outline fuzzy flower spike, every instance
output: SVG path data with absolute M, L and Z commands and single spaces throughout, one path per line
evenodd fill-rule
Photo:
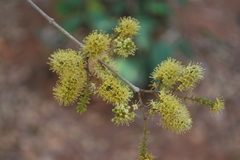
M 187 90 L 192 91 L 196 86 L 196 84 L 204 78 L 203 76 L 203 72 L 204 70 L 200 65 L 199 63 L 194 63 L 190 62 L 187 67 L 185 67 L 182 71 L 182 77 L 178 79 L 181 84 L 178 88 L 180 91 Z
M 119 34 L 120 37 L 125 38 L 130 38 L 134 35 L 138 34 L 138 32 L 140 29 L 139 23 L 137 19 L 130 17 L 123 17 L 118 20 L 118 26 L 113 30 L 118 34 Z
M 104 32 L 100 31 L 99 34 L 97 30 L 94 30 L 93 32 L 86 37 L 85 37 L 83 41 L 85 44 L 84 48 L 83 46 L 83 51 L 86 55 L 87 53 L 89 57 L 96 57 L 97 55 L 101 55 L 105 53 L 105 52 L 108 48 L 110 44 L 111 38 L 110 40 L 109 35 Z
M 183 67 L 180 62 L 175 59 L 171 58 L 168 58 L 168 59 L 164 61 L 156 67 L 151 75 L 151 79 L 152 77 L 156 82 L 156 80 L 158 81 L 162 80 L 162 82 L 166 85 L 171 88 L 178 82 L 178 78 L 179 78 L 181 73 L 183 69 Z
M 84 70 L 85 64 L 84 60 L 83 58 L 79 52 L 70 49 L 64 50 L 59 49 L 53 53 L 49 59 L 51 61 L 48 63 L 50 66 L 52 71 L 57 73 L 59 78 L 59 79 L 56 85 L 53 90 L 54 91 L 54 95 L 56 99 L 59 103 L 61 105 L 67 106 L 70 105 L 75 102 L 79 95 L 79 94 L 84 86 L 84 84 L 86 80 L 87 74 L 85 68 Z
M 165 90 L 161 90 L 159 96 L 159 101 L 151 101 L 150 104 L 152 107 L 152 108 L 149 113 L 152 115 L 155 113 L 158 113 L 162 118 L 159 124 L 163 126 L 163 128 L 165 128 L 177 134 L 183 134 L 187 132 L 191 129 L 192 125 L 192 120 L 190 116 L 190 114 L 186 106 L 182 103 L 181 104 L 181 100 L 179 99 L 174 95 Z
M 219 115 L 217 114 L 221 113 L 225 106 L 225 104 L 224 100 L 220 97 L 221 98 L 216 98 L 216 102 L 215 100 L 213 107 L 212 105 L 211 111 L 212 115 Z

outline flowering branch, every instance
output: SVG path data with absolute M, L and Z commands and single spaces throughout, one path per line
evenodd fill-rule
M 27 0 L 27 2 L 31 4 L 31 6 L 39 12 L 44 18 L 48 20 L 49 23 L 53 25 L 64 34 L 74 42 L 78 45 L 82 47 L 85 47 L 83 46 L 85 45 L 80 42 L 75 38 L 59 25 L 58 26 L 58 22 L 57 24 L 54 19 L 50 17 L 44 12 L 34 3 L 33 4 L 32 0 Z M 119 74 L 116 72 L 109 66 L 103 61 L 99 58 L 98 57 L 98 61 L 107 68 L 114 74 L 122 80 L 135 92 L 139 92 L 140 90 L 140 89 L 131 83 Z
M 80 51 L 75 51 L 71 49 L 62 50 L 60 49 L 56 51 L 50 56 L 49 61 L 50 69 L 58 75 L 59 79 L 56 85 L 53 89 L 56 100 L 62 105 L 68 106 L 75 102 L 79 98 L 80 102 L 78 103 L 77 112 L 81 114 L 87 110 L 87 105 L 89 102 L 91 93 L 97 94 L 103 98 L 103 100 L 115 106 L 113 110 L 114 116 L 112 120 L 115 124 L 124 124 L 129 125 L 129 122 L 133 122 L 136 115 L 134 110 L 141 109 L 144 121 L 142 143 L 140 143 L 140 155 L 139 160 L 143 160 L 147 159 L 152 160 L 155 158 L 152 154 L 148 153 L 146 147 L 148 130 L 146 125 L 147 115 L 153 116 L 157 114 L 161 116 L 158 124 L 167 129 L 178 134 L 183 134 L 189 131 L 192 126 L 192 121 L 187 106 L 182 102 L 186 100 L 190 100 L 201 105 L 211 106 L 210 110 L 212 114 L 219 114 L 224 108 L 224 100 L 218 97 L 214 102 L 205 98 L 194 96 L 190 97 L 184 96 L 180 96 L 173 93 L 177 90 L 181 92 L 186 91 L 191 92 L 203 78 L 203 69 L 199 63 L 190 62 L 187 66 L 183 65 L 175 59 L 169 58 L 158 65 L 150 75 L 152 88 L 148 90 L 138 88 L 123 77 L 116 71 L 115 62 L 110 55 L 116 54 L 125 58 L 130 55 L 134 55 L 137 49 L 133 41 L 133 36 L 137 34 L 140 27 L 137 19 L 130 17 L 124 17 L 119 19 L 118 24 L 114 30 L 116 35 L 112 38 L 105 32 L 95 30 L 83 39 L 83 43 L 80 42 L 60 26 L 37 6 L 30 0 L 26 0 L 34 8 L 53 25 L 79 46 L 81 47 Z M 148 99 L 148 103 L 145 105 L 142 100 L 142 93 L 149 93 L 155 95 L 155 99 Z M 99 80 L 99 85 L 95 86 L 95 83 L 88 78 L 89 72 Z M 137 94 L 139 100 L 135 104 L 129 105 L 133 97 L 133 92 Z M 88 62 L 93 62 L 91 68 L 88 68 Z

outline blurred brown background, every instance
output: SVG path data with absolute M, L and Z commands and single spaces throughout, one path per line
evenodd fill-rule
M 142 121 L 139 117 L 130 127 L 113 125 L 110 120 L 113 116 L 112 106 L 107 105 L 98 98 L 93 95 L 88 111 L 82 115 L 76 113 L 75 106 L 67 107 L 60 107 L 52 96 L 52 89 L 57 79 L 56 75 L 50 72 L 47 63 L 49 55 L 57 48 L 78 48 L 75 44 L 67 39 L 52 26 L 24 0 L 0 0 L 0 7 L 0 160 L 64 160 L 68 159 L 77 160 L 130 160 L 137 159 L 139 139 L 142 135 Z M 149 151 L 162 160 L 240 160 L 240 129 L 239 125 L 240 119 L 239 112 L 240 71 L 240 0 L 189 0 L 185 6 L 173 0 L 165 1 L 173 13 L 168 18 L 166 28 L 155 28 L 157 34 L 153 36 L 171 42 L 179 35 L 185 38 L 194 53 L 191 60 L 201 62 L 206 69 L 205 78 L 193 93 L 207 98 L 214 99 L 219 95 L 223 96 L 226 101 L 226 110 L 220 115 L 213 118 L 209 112 L 209 108 L 195 105 L 188 105 L 194 122 L 191 132 L 184 135 L 175 135 L 157 126 L 155 120 L 147 122 L 150 131 L 149 138 Z M 56 12 L 57 1 L 43 0 L 34 1 L 48 14 L 58 22 L 62 19 Z M 89 28 L 83 24 L 74 32 L 76 37 L 80 40 L 89 33 Z M 190 60 L 182 54 L 173 55 L 186 63 Z M 96 1 L 103 6 L 107 1 Z M 132 3 L 137 6 L 139 1 L 127 1 Z M 115 23 L 116 19 L 110 19 Z

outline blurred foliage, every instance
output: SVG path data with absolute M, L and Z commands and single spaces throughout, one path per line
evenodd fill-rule
M 148 83 L 149 74 L 157 64 L 169 57 L 174 56 L 174 53 L 182 53 L 188 57 L 191 57 L 192 51 L 186 40 L 181 37 L 173 43 L 163 39 L 161 37 L 169 27 L 169 19 L 174 13 L 166 0 L 135 0 L 137 1 L 129 0 L 84 0 L 57 0 L 55 6 L 56 15 L 61 19 L 61 25 L 68 31 L 74 34 L 74 32 L 83 27 L 89 29 L 89 32 L 95 29 L 107 31 L 108 33 L 112 33 L 119 17 L 127 16 L 131 16 L 139 20 L 141 28 L 140 33 L 136 38 L 136 44 L 138 48 L 138 54 L 134 58 L 129 58 L 125 60 L 118 58 L 117 61 L 120 65 L 120 74 L 136 85 L 138 84 L 142 87 Z M 179 0 L 176 2 L 183 5 L 187 4 L 187 0 Z

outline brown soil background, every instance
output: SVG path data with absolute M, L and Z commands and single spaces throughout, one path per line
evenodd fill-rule
M 136 122 L 129 127 L 123 126 L 115 126 L 110 122 L 113 115 L 111 111 L 112 107 L 106 104 L 96 97 L 92 97 L 92 101 L 87 112 L 81 116 L 77 114 L 74 107 L 60 107 L 53 98 L 51 90 L 56 81 L 56 75 L 50 72 L 46 63 L 49 55 L 57 48 L 62 48 L 61 38 L 57 30 L 35 11 L 26 1 L 12 0 L 0 0 L 0 7 L 0 160 L 7 160 L 128 160 L 137 159 L 139 139 L 142 135 L 142 124 L 140 118 L 136 118 Z M 181 34 L 189 40 L 196 53 L 195 60 L 202 62 L 206 69 L 205 78 L 195 92 L 201 96 L 214 99 L 218 94 L 226 98 L 226 108 L 222 114 L 216 117 L 212 117 L 208 108 L 191 105 L 190 109 L 194 123 L 191 132 L 184 135 L 176 135 L 164 130 L 151 121 L 147 123 L 152 134 L 149 134 L 149 151 L 163 160 L 240 160 L 240 129 L 239 125 L 240 119 L 240 93 L 240 62 L 240 0 L 191 0 L 189 5 L 185 7 L 171 3 L 177 16 L 172 17 L 173 23 Z M 37 4 L 52 17 L 52 2 L 45 0 L 36 0 Z M 82 39 L 84 29 L 79 31 L 78 39 Z M 65 47 L 76 47 L 70 40 Z

